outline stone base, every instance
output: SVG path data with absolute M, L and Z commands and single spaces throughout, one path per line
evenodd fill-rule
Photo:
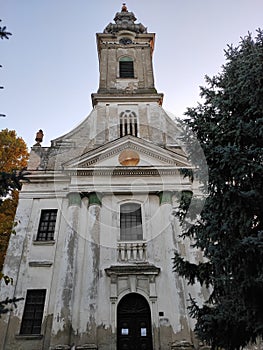
M 94 344 L 83 344 L 85 345 L 74 346 L 72 347 L 68 345 L 58 345 L 54 347 L 52 347 L 48 350 L 97 350 L 97 346 Z
M 194 346 L 188 342 L 186 341 L 177 341 L 171 344 L 171 350 L 193 350 L 194 348 Z

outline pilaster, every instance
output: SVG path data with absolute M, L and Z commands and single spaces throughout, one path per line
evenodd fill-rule
M 67 197 L 68 199 L 68 208 L 65 214 L 66 225 L 64 243 L 61 260 L 60 271 L 58 278 L 58 282 L 52 330 L 52 337 L 51 341 L 53 345 L 66 344 L 70 344 L 71 339 L 72 325 L 73 300 L 75 271 L 76 267 L 76 262 L 78 239 L 77 240 L 79 221 L 79 214 L 81 203 L 81 198 L 79 193 L 69 193 Z

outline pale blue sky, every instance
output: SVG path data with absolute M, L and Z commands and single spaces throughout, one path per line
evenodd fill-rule
M 95 33 L 102 32 L 106 25 L 113 20 L 115 13 L 121 9 L 122 1 L 112 0 L 93 1 L 89 0 L 0 0 L 2 25 L 6 25 L 13 34 L 10 40 L 0 40 L 0 62 L 3 66 L 0 72 L 0 84 L 6 88 L 0 91 L 0 113 L 6 114 L 7 118 L 0 118 L 0 129 L 7 128 L 16 130 L 19 136 L 24 138 L 29 147 L 33 145 L 36 131 L 42 127 L 45 135 L 43 145 L 49 146 L 51 140 L 69 131 L 88 115 L 92 109 L 90 95 L 98 89 L 98 64 Z M 187 107 L 195 106 L 199 96 L 199 86 L 204 84 L 205 73 L 211 76 L 218 73 L 224 61 L 224 50 L 228 44 L 237 44 L 249 31 L 256 35 L 256 29 L 262 27 L 263 0 L 131 0 L 126 2 L 129 10 L 134 12 L 139 22 L 148 27 L 148 32 L 156 32 L 156 42 L 154 56 L 155 82 L 157 90 L 164 93 L 164 108 L 179 117 L 183 115 Z

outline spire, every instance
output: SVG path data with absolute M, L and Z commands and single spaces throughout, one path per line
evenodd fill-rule
M 123 3 L 122 10 L 120 11 L 124 12 L 128 12 L 127 8 L 126 3 Z
M 127 3 L 123 3 L 121 10 L 121 12 L 117 12 L 114 19 L 115 23 L 109 23 L 105 29 L 104 28 L 104 33 L 109 34 L 113 34 L 117 33 L 122 30 L 126 30 L 140 34 L 147 33 L 147 28 L 143 25 L 140 23 L 134 23 L 137 19 L 134 14 L 133 12 L 128 11 L 126 4 Z

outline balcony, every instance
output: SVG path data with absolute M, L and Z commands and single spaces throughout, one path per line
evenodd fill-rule
M 147 259 L 147 244 L 146 242 L 138 241 L 130 241 L 128 242 L 118 242 L 117 244 L 118 262 L 145 262 Z

